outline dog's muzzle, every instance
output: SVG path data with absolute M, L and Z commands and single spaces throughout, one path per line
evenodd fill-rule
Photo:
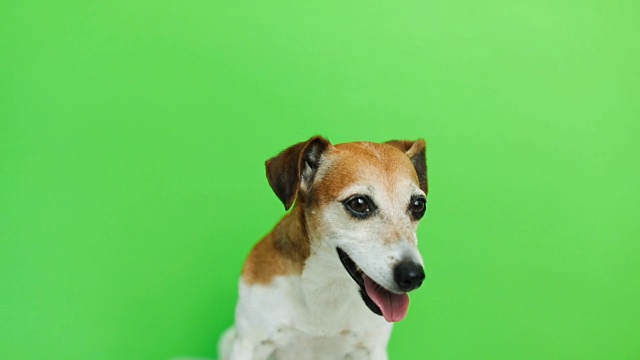
M 413 262 L 402 262 L 397 265 L 394 270 L 394 280 L 400 292 L 388 290 L 368 277 L 349 256 L 343 249 L 337 248 L 338 255 L 344 267 L 355 282 L 359 285 L 361 297 L 368 308 L 375 314 L 382 316 L 389 322 L 396 322 L 402 320 L 406 315 L 408 309 L 409 299 L 406 293 L 419 287 L 422 283 L 425 276 L 422 266 Z

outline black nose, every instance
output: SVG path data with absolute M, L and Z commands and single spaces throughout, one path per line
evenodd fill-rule
M 425 277 L 424 271 L 422 266 L 413 262 L 401 262 L 395 267 L 394 272 L 394 279 L 401 290 L 407 292 L 415 289 L 419 287 L 422 283 Z

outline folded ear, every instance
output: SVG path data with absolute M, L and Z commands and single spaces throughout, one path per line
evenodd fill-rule
M 412 162 L 417 173 L 421 189 L 426 193 L 428 192 L 427 172 L 426 157 L 426 143 L 422 138 L 415 141 L 403 140 L 392 140 L 385 143 L 397 148 L 406 154 Z
M 298 194 L 300 188 L 307 190 L 310 188 L 314 177 L 320 163 L 322 153 L 328 148 L 332 146 L 328 140 L 319 136 L 315 136 L 305 142 L 301 142 L 286 149 L 276 156 L 266 161 L 266 171 L 268 180 L 271 187 L 275 193 L 282 202 L 286 211 L 290 208 L 294 202 Z

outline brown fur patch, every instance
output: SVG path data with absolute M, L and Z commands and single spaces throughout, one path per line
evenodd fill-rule
M 350 143 L 336 145 L 334 150 L 326 153 L 326 161 L 329 167 L 324 177 L 314 184 L 314 195 L 323 203 L 335 201 L 346 187 L 354 183 L 371 181 L 374 177 L 376 182 L 381 183 L 392 192 L 395 187 L 396 181 L 401 178 L 411 178 L 419 185 L 420 181 L 411 161 L 406 155 L 393 146 L 385 144 L 369 143 L 363 142 L 361 143 Z
M 291 213 L 287 214 L 276 226 L 273 231 L 263 238 L 252 250 L 243 268 L 242 277 L 247 284 L 268 284 L 276 276 L 280 276 L 301 273 L 306 259 L 310 253 L 310 246 L 308 237 L 304 228 L 304 214 L 300 206 L 295 206 Z
M 423 138 L 415 141 L 399 140 L 392 140 L 385 143 L 397 148 L 406 154 L 410 159 L 413 164 L 418 176 L 420 183 L 420 187 L 425 193 L 428 193 L 427 168 L 426 161 L 426 144 Z

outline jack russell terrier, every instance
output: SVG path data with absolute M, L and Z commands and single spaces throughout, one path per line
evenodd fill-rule
M 405 319 L 409 303 L 408 292 L 419 287 L 424 279 L 423 261 L 417 247 L 416 227 L 426 211 L 427 179 L 424 140 L 379 143 L 358 142 L 333 145 L 325 138 L 318 136 L 292 146 L 266 162 L 266 173 L 270 185 L 287 210 L 294 207 L 252 250 L 243 268 L 239 286 L 239 299 L 235 314 L 235 325 L 222 336 L 219 346 L 220 360 L 341 360 L 387 360 L 387 345 L 393 323 Z

